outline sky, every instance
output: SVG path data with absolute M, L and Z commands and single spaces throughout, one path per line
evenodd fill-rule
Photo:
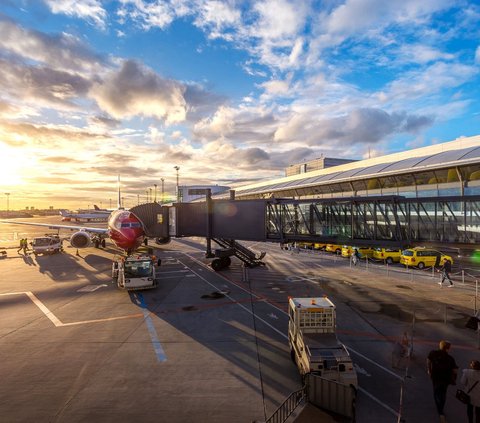
M 322 157 L 362 159 L 480 134 L 480 5 L 479 1 L 417 0 L 273 0 L 247 1 L 225 0 L 0 0 L 0 209 L 10 209 L 58 207 L 83 208 L 97 204 L 105 207 L 115 203 L 117 174 L 121 176 L 122 193 L 127 207 L 146 201 L 146 194 L 156 184 L 159 199 L 162 177 L 166 196 L 175 193 L 177 170 L 180 185 L 213 184 L 235 186 L 283 176 L 286 166 Z

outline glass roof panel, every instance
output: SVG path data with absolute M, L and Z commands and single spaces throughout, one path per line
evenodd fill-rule
M 422 162 L 430 156 L 424 156 L 422 157 L 414 157 L 406 159 L 401 160 L 397 162 L 394 162 L 389 165 L 382 170 L 382 172 L 389 172 L 393 171 L 410 169 L 414 167 Z
M 357 177 L 363 175 L 374 175 L 378 173 L 381 173 L 382 170 L 390 165 L 390 163 L 382 163 L 378 164 L 362 168 L 355 176 Z
M 480 157 L 480 147 L 472 147 L 474 148 L 466 149 L 465 148 L 466 153 L 461 157 L 457 160 L 461 160 L 472 159 Z
M 435 154 L 429 157 L 417 165 L 422 166 L 435 165 L 452 162 L 459 160 L 463 156 L 464 156 L 474 150 L 478 149 L 478 147 L 474 147 L 470 148 L 457 150 L 446 151 Z M 479 154 L 477 151 L 477 158 Z

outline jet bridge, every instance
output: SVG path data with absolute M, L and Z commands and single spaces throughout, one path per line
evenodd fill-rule
M 212 200 L 207 194 L 205 202 L 187 203 L 176 203 L 168 207 L 153 203 L 140 205 L 131 209 L 144 224 L 146 234 L 161 241 L 168 240 L 170 236 L 177 237 L 199 236 L 207 238 L 207 256 L 213 256 L 210 245 L 211 241 L 220 240 L 219 244 L 225 249 L 238 250 L 232 240 L 240 240 L 283 243 L 297 241 L 356 245 L 387 246 L 400 248 L 413 243 L 437 243 L 475 246 L 480 240 L 480 196 L 431 197 L 425 198 L 407 198 L 399 196 L 359 197 L 297 200 L 291 199 L 223 200 Z M 237 256 L 250 265 L 254 265 L 262 259 L 253 253 L 238 252 Z

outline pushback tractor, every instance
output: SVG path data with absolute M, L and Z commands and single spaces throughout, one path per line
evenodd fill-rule
M 156 261 L 155 257 L 148 255 L 130 255 L 113 261 L 112 266 L 112 276 L 113 282 L 116 282 L 119 288 L 127 290 L 138 290 L 154 288 L 156 287 L 156 266 L 160 264 L 160 260 Z

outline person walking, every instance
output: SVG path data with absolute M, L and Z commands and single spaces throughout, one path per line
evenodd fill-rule
M 360 258 L 360 255 L 357 249 L 355 248 L 352 254 L 352 261 L 355 266 L 356 266 Z
M 448 386 L 451 384 L 455 386 L 458 369 L 455 359 L 449 354 L 451 343 L 447 341 L 443 340 L 439 342 L 439 349 L 430 351 L 427 360 L 427 371 L 432 381 L 434 401 L 440 418 L 440 422 L 445 422 L 444 408 L 446 401 L 446 397 Z
M 17 253 L 21 253 L 20 252 L 24 247 L 24 239 L 22 239 L 24 238 L 20 239 L 19 243 L 19 247 L 17 251 Z
M 448 287 L 453 287 L 454 285 L 450 277 L 451 269 L 451 261 L 444 257 L 443 261 L 442 266 L 439 271 L 443 272 L 442 273 L 442 279 L 440 283 L 439 281 L 439 285 L 443 285 L 444 280 L 447 279 L 450 283 Z
M 28 239 L 26 238 L 24 239 L 23 240 L 23 249 L 24 255 L 27 255 L 28 247 Z
M 476 360 L 472 360 L 470 363 L 469 369 L 464 369 L 462 372 L 461 383 L 464 387 L 464 391 L 470 396 L 470 402 L 467 406 L 467 415 L 469 423 L 474 423 L 474 414 L 475 416 L 475 423 L 480 423 L 480 361 Z

